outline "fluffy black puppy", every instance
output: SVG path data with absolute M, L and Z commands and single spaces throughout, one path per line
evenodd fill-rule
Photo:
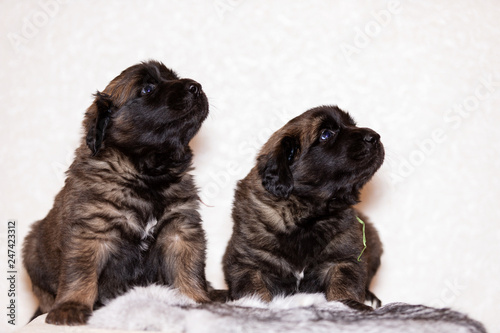
M 156 61 L 149 61 L 128 68 L 110 82 L 102 93 L 97 93 L 94 102 L 88 109 L 83 122 L 85 134 L 75 154 L 75 159 L 68 171 L 65 185 L 56 197 L 53 207 L 45 218 L 35 223 L 25 241 L 23 251 L 24 263 L 32 282 L 34 294 L 38 297 L 41 313 L 48 312 L 46 322 L 56 324 L 76 325 L 85 323 L 94 308 L 134 286 L 154 283 L 172 285 L 196 301 L 205 302 L 209 301 L 205 276 L 205 238 L 198 209 L 199 200 L 193 178 L 190 173 L 192 156 L 188 143 L 197 132 L 208 113 L 208 102 L 200 84 L 192 80 L 179 78 L 173 71 Z
M 230 297 L 235 299 L 248 295 L 256 294 L 267 301 L 278 295 L 288 295 L 297 292 L 323 292 L 329 300 L 338 300 L 362 309 L 365 299 L 374 300 L 374 296 L 368 289 L 371 280 L 379 267 L 382 248 L 377 232 L 370 222 L 352 207 L 359 201 L 359 191 L 383 163 L 384 150 L 378 134 L 371 129 L 358 127 L 349 115 L 336 107 L 325 106 L 312 109 L 293 119 L 273 135 L 260 151 L 256 165 L 244 179 L 238 182 L 232 215 L 234 222 L 233 232 L 223 259 L 223 266 Z M 364 252 L 364 231 L 367 245 Z

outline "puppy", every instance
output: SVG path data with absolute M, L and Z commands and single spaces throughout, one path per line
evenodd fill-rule
M 348 114 L 333 106 L 324 106 L 312 109 L 293 119 L 271 136 L 258 155 L 256 165 L 244 179 L 239 181 L 236 189 L 232 215 L 234 221 L 233 232 L 223 259 L 223 268 L 230 298 L 237 299 L 247 295 L 257 295 L 267 302 L 277 295 L 289 295 L 297 292 L 324 293 L 329 301 L 341 301 L 354 308 L 372 309 L 362 303 L 367 299 L 380 306 L 378 299 L 368 290 L 371 280 L 379 267 L 382 248 L 378 235 L 371 223 L 351 206 L 359 201 L 360 190 L 382 164 L 384 157 L 384 150 L 378 134 L 371 129 L 358 127 Z M 366 248 L 364 252 L 363 236 L 366 235 Z
M 83 124 L 85 134 L 68 171 L 65 185 L 56 197 L 53 207 L 45 218 L 35 223 L 25 240 L 23 251 L 24 264 L 32 281 L 33 290 L 39 301 L 39 313 L 48 312 L 46 323 L 69 325 L 84 324 L 94 308 L 123 293 L 132 286 L 154 283 L 173 286 L 197 302 L 208 302 L 205 261 L 206 242 L 198 210 L 199 198 L 191 173 L 192 152 L 188 144 L 197 132 L 208 113 L 207 99 L 199 83 L 189 79 L 181 79 L 172 71 L 159 62 L 149 61 L 128 68 L 110 82 L 102 93 L 98 92 L 93 103 L 86 112 Z

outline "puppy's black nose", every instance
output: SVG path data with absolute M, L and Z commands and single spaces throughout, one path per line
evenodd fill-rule
M 364 136 L 363 139 L 365 142 L 373 144 L 379 142 L 380 138 L 380 136 L 378 133 L 371 131 L 367 131 Z
M 195 95 L 199 95 L 202 89 L 200 84 L 196 82 L 192 81 L 186 83 L 186 88 L 191 94 Z

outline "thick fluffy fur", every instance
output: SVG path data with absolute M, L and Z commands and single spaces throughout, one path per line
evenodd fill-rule
M 35 223 L 25 241 L 23 258 L 42 312 L 48 312 L 47 323 L 74 325 L 84 323 L 94 308 L 124 292 L 132 286 L 153 283 L 172 285 L 199 303 L 208 301 L 205 273 L 205 238 L 198 209 L 199 200 L 193 179 L 190 173 L 192 154 L 188 143 L 197 132 L 208 113 L 208 101 L 199 84 L 193 80 L 180 78 L 161 63 L 150 61 L 128 68 L 112 81 L 102 93 L 97 93 L 94 102 L 88 109 L 83 122 L 85 135 L 67 174 L 65 185 L 56 197 L 53 208 L 44 219 Z
M 257 164 L 244 179 L 238 182 L 233 206 L 233 232 L 223 259 L 223 268 L 231 299 L 256 294 L 267 302 L 279 295 L 289 295 L 297 292 L 324 293 L 328 301 L 339 300 L 353 307 L 363 308 L 365 299 L 379 302 L 368 289 L 371 280 L 380 265 L 382 246 L 375 228 L 351 206 L 358 202 L 360 189 L 373 175 L 383 162 L 384 152 L 379 135 L 370 129 L 357 127 L 351 117 L 337 107 L 326 106 L 313 109 L 293 119 L 275 133 L 263 147 L 257 159 Z M 357 258 L 363 250 L 362 226 L 356 218 L 361 217 L 366 224 L 367 247 L 359 262 Z
M 486 333 L 482 324 L 469 318 L 464 314 L 447 309 L 435 309 L 420 305 L 412 305 L 400 303 L 389 304 L 370 312 L 355 311 L 338 302 L 327 302 L 323 294 L 297 294 L 285 297 L 277 297 L 268 303 L 252 297 L 245 297 L 227 304 L 215 303 L 197 304 L 170 288 L 154 286 L 136 288 L 112 301 L 106 306 L 94 312 L 88 323 L 93 328 L 120 330 L 196 333 L 272 332 L 277 333 L 300 332 L 329 333 L 390 333 L 410 332 L 471 333 Z M 44 323 L 36 322 L 27 326 L 29 333 L 38 330 L 45 332 Z

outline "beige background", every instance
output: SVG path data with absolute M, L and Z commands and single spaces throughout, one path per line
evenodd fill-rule
M 486 323 L 492 333 L 500 327 L 497 304 L 500 299 L 499 229 L 500 110 L 500 7 L 498 1 L 299 1 L 233 0 L 197 1 L 1 1 L 0 6 L 0 159 L 1 272 L 7 272 L 6 241 L 7 219 L 18 219 L 18 251 L 31 223 L 45 216 L 64 181 L 64 173 L 80 140 L 82 116 L 96 90 L 101 89 L 124 68 L 148 58 L 158 59 L 184 76 L 201 82 L 211 103 L 211 114 L 192 144 L 195 154 L 196 177 L 204 203 L 202 213 L 209 243 L 207 273 L 214 286 L 223 287 L 220 261 L 231 230 L 230 210 L 235 182 L 250 170 L 257 150 L 274 130 L 307 109 L 321 104 L 336 104 L 349 111 L 361 126 L 371 127 L 380 133 L 388 154 L 382 168 L 364 190 L 361 208 L 376 223 L 385 246 L 384 261 L 372 289 L 385 303 L 397 301 L 452 307 Z M 20 269 L 17 278 L 17 325 L 24 324 L 36 307 L 25 272 Z M 0 273 L 0 309 L 8 306 L 6 273 Z M 6 310 L 0 311 L 0 330 L 7 326 Z

